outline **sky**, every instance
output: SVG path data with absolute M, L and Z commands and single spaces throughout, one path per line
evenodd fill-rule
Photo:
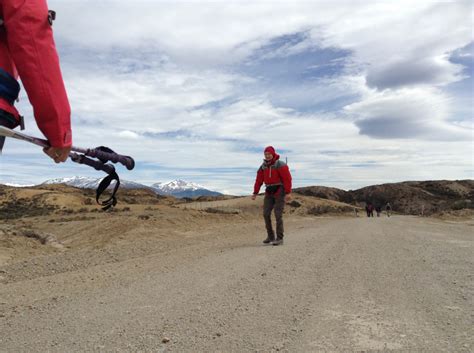
M 74 145 L 83 147 L 108 146 L 117 152 L 135 157 L 136 167 L 133 171 L 118 167 L 121 178 L 147 184 L 182 178 L 228 194 L 250 194 L 265 146 L 273 145 L 290 167 L 294 186 L 323 185 L 349 190 L 369 185 L 409 180 L 474 179 L 473 138 L 473 5 L 471 1 L 303 1 L 85 1 L 49 0 L 49 7 L 58 13 L 53 29 L 71 107 Z M 8 140 L 1 157 L 0 183 L 39 183 L 47 179 L 77 175 L 101 177 L 96 171 L 70 162 L 57 165 L 43 156 L 40 149 L 22 142 Z M 26 94 L 23 89 L 18 107 L 27 120 L 26 133 L 40 137 Z

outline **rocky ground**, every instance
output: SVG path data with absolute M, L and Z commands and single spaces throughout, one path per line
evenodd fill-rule
M 0 352 L 64 352 L 68 351 L 163 352 L 283 351 L 294 352 L 327 351 L 412 351 L 469 352 L 474 349 L 474 299 L 473 221 L 469 216 L 456 221 L 406 216 L 373 218 L 355 217 L 347 212 L 338 217 L 309 215 L 307 210 L 322 207 L 323 203 L 288 207 L 285 244 L 279 248 L 260 244 L 264 234 L 263 224 L 258 215 L 259 205 L 238 198 L 230 203 L 162 204 L 151 206 L 131 205 L 110 213 L 98 213 L 88 209 L 71 212 L 58 208 L 46 214 L 0 222 Z

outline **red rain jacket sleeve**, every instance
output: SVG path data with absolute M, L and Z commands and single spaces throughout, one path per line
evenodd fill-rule
M 45 0 L 7 0 L 2 2 L 4 23 L 7 33 L 7 38 L 9 50 L 34 111 L 34 115 L 39 128 L 53 147 L 66 147 L 72 145 L 72 138 L 70 117 L 71 113 L 69 103 L 63 81 L 51 26 L 48 20 L 48 8 Z
M 286 194 L 290 194 L 292 191 L 292 178 L 291 174 L 287 165 L 283 165 L 279 170 L 279 174 L 284 187 L 285 192 Z
M 260 168 L 257 173 L 256 180 L 254 186 L 254 195 L 258 195 L 259 192 L 262 185 L 264 181 L 264 171 Z

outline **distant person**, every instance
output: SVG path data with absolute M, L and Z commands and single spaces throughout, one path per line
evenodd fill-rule
M 267 234 L 267 238 L 262 242 L 265 244 L 282 245 L 284 236 L 283 214 L 285 203 L 291 200 L 292 182 L 292 178 L 288 167 L 286 163 L 280 160 L 280 157 L 272 146 L 267 146 L 264 151 L 264 160 L 257 173 L 252 200 L 255 200 L 263 183 L 266 185 L 265 192 L 263 211 Z M 276 221 L 276 237 L 273 229 L 271 215 L 274 209 Z
M 389 202 L 388 201 L 385 207 L 387 215 L 387 217 L 390 217 L 392 208 Z
M 382 211 L 382 207 L 381 206 L 377 206 L 376 205 L 375 210 L 377 214 L 377 218 L 378 216 L 379 218 Z
M 354 207 L 354 209 L 355 217 L 359 217 L 359 211 L 357 207 Z
M 51 147 L 43 149 L 45 153 L 57 163 L 64 162 L 68 157 L 72 144 L 72 137 L 70 117 L 70 107 L 59 65 L 59 60 L 53 37 L 52 24 L 55 16 L 55 12 L 49 11 L 45 0 L 2 0 L 0 4 L 0 125 L 13 129 L 22 124 L 22 119 L 14 104 L 18 98 L 20 87 L 17 77 L 20 77 L 32 105 L 37 125 L 48 140 Z M 2 139 L 0 146 L 4 145 Z
M 366 208 L 367 217 L 373 217 L 373 213 L 374 207 L 372 204 L 372 203 L 369 202 L 367 203 L 366 204 L 365 210 Z

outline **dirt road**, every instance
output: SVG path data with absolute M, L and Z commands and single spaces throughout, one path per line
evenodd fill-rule
M 137 251 L 108 262 L 61 270 L 70 255 L 54 258 L 48 256 L 13 266 L 0 268 L 4 281 L 0 283 L 0 352 L 62 352 L 85 351 L 181 352 L 278 351 L 300 352 L 323 351 L 412 351 L 465 352 L 474 351 L 474 250 L 473 223 L 460 224 L 412 217 L 386 218 L 294 218 L 287 223 L 287 236 L 283 247 L 262 246 L 262 221 L 250 221 L 187 232 L 182 240 L 161 238 L 145 244 L 129 242 Z M 50 264 L 48 275 L 41 271 L 35 276 L 25 276 L 22 267 L 42 266 Z M 140 247 L 148 248 L 149 252 L 139 252 Z

